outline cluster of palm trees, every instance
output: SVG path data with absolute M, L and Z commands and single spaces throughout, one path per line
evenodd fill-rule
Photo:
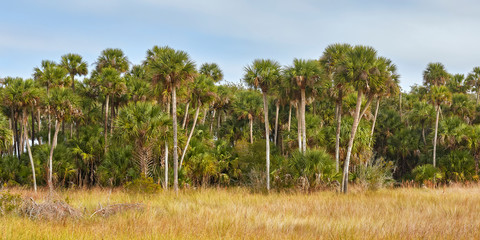
M 476 124 L 480 81 L 480 68 L 476 68 L 465 78 L 462 74 L 450 75 L 441 63 L 430 63 L 424 71 L 424 86 L 413 86 L 411 93 L 401 93 L 396 66 L 389 59 L 379 56 L 374 48 L 361 45 L 333 44 L 326 47 L 318 59 L 294 59 L 290 66 L 282 66 L 272 59 L 257 59 L 245 67 L 242 84 L 221 83 L 224 74 L 216 63 L 205 63 L 198 67 L 186 52 L 156 45 L 147 51 L 145 60 L 139 65 L 132 66 L 122 50 L 109 48 L 102 51 L 88 77 L 88 65 L 79 54 L 65 54 L 58 63 L 46 60 L 34 69 L 33 80 L 7 77 L 2 82 L 1 96 L 3 115 L 0 119 L 0 141 L 2 160 L 15 156 L 21 163 L 23 154 L 27 151 L 33 187 L 37 190 L 37 180 L 44 179 L 52 191 L 59 178 L 80 185 L 92 185 L 107 181 L 111 184 L 131 180 L 129 169 L 137 169 L 141 176 L 154 178 L 167 189 L 171 182 L 175 191 L 182 185 L 198 182 L 239 182 L 253 169 L 240 162 L 243 140 L 255 150 L 262 138 L 265 160 L 263 179 L 267 190 L 278 182 L 280 172 L 288 172 L 289 158 L 296 152 L 304 156 L 319 149 L 330 153 L 313 155 L 331 158 L 342 193 L 348 191 L 349 174 L 359 166 L 382 158 L 394 161 L 397 168 L 393 174 L 399 179 L 412 178 L 415 168 L 431 162 L 436 170 L 439 151 L 441 162 L 453 161 L 463 154 L 451 153 L 459 149 L 471 152 L 474 157 L 475 175 L 464 169 L 455 170 L 440 164 L 446 174 L 453 172 L 464 179 L 478 177 L 480 150 L 475 134 L 480 131 Z M 66 154 L 74 159 L 59 160 L 54 155 L 65 146 L 68 150 Z M 121 167 L 120 152 L 125 152 L 132 165 Z M 113 171 L 114 167 L 122 170 L 113 177 Z M 44 146 L 48 147 L 48 153 L 43 154 Z M 3 175 L 0 161 L 0 180 Z M 173 164 L 173 172 L 169 168 L 169 163 Z M 83 82 L 77 79 L 85 75 Z M 46 155 L 48 159 L 37 159 Z

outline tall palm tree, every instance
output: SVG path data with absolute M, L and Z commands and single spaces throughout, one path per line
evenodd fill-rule
M 109 102 L 110 98 L 119 95 L 126 93 L 127 89 L 126 85 L 124 81 L 124 78 L 120 77 L 119 72 L 113 68 L 109 67 L 102 69 L 100 75 L 99 74 L 101 91 L 105 97 L 105 108 L 104 131 L 104 138 L 105 144 L 104 149 L 106 155 L 108 146 L 107 138 L 108 130 L 108 122 Z
M 351 51 L 347 52 L 346 58 L 342 62 L 344 70 L 343 73 L 347 81 L 354 87 L 357 92 L 357 96 L 356 105 L 352 127 L 348 144 L 346 158 L 344 162 L 344 166 L 341 190 L 344 194 L 348 192 L 348 180 L 349 166 L 356 132 L 360 121 L 363 114 L 369 106 L 373 97 L 370 96 L 363 110 L 361 109 L 362 103 L 362 97 L 365 95 L 371 95 L 372 90 L 382 85 L 382 83 L 378 81 L 380 79 L 375 76 L 377 72 L 376 66 L 377 60 L 377 51 L 371 47 L 359 45 L 356 45 Z
M 64 67 L 69 73 L 72 83 L 72 90 L 75 91 L 75 79 L 74 79 L 76 75 L 83 76 L 88 74 L 88 71 L 87 64 L 82 58 L 80 55 L 76 54 L 69 53 L 69 54 L 64 55 L 61 57 L 61 61 L 60 66 Z
M 59 130 L 62 122 L 70 119 L 81 114 L 81 110 L 78 106 L 78 96 L 73 93 L 71 89 L 63 87 L 58 87 L 52 89 L 51 93 L 48 99 L 48 104 L 50 107 L 49 109 L 51 113 L 56 119 L 55 130 L 53 138 L 53 142 L 55 143 L 57 139 Z M 52 162 L 55 145 L 53 143 L 51 146 L 48 163 L 49 164 L 48 177 L 48 184 L 50 191 L 53 191 L 53 164 Z
M 270 151 L 269 140 L 270 136 L 269 131 L 268 108 L 267 94 L 269 90 L 273 87 L 275 83 L 278 83 L 281 78 L 281 69 L 280 65 L 277 61 L 266 59 L 258 59 L 254 60 L 252 64 L 245 67 L 244 70 L 244 77 L 243 79 L 250 87 L 259 88 L 261 89 L 263 95 L 265 122 L 266 144 L 266 180 L 267 190 L 270 190 Z
M 2 100 L 10 106 L 11 110 L 16 109 L 22 112 L 22 116 L 21 120 L 23 136 L 27 149 L 32 170 L 33 183 L 35 192 L 37 191 L 36 177 L 35 172 L 35 168 L 33 159 L 28 139 L 29 139 L 28 134 L 27 126 L 28 122 L 28 118 L 27 111 L 33 107 L 34 105 L 38 104 L 41 99 L 41 93 L 39 89 L 35 87 L 33 80 L 29 79 L 25 81 L 19 77 L 14 79 L 8 79 L 5 89 L 2 92 Z
M 337 44 L 328 45 L 320 58 L 320 64 L 328 78 L 334 91 L 333 92 L 335 97 L 336 107 L 335 115 L 336 119 L 336 136 L 335 149 L 336 171 L 339 172 L 340 158 L 340 137 L 341 129 L 342 107 L 344 93 L 348 89 L 347 82 L 343 76 L 342 71 L 343 71 L 341 63 L 346 58 L 346 53 L 352 49 L 352 46 L 348 44 Z
M 438 130 L 438 123 L 441 109 L 440 105 L 448 102 L 451 97 L 451 95 L 445 85 L 450 75 L 448 73 L 445 69 L 444 65 L 440 63 L 428 63 L 427 67 L 423 73 L 424 84 L 427 88 L 429 90 L 431 101 L 435 108 L 436 112 L 435 129 L 435 133 L 433 143 L 433 166 L 436 167 L 436 150 Z
M 391 96 L 396 96 L 400 92 L 399 81 L 399 76 L 396 71 L 397 69 L 395 64 L 393 64 L 391 60 L 381 57 L 376 61 L 378 61 L 377 68 L 379 71 L 379 76 L 384 84 L 380 87 L 376 93 L 375 91 L 376 97 L 376 106 L 375 110 L 374 117 L 371 129 L 369 145 L 370 146 L 373 140 L 373 136 L 379 108 L 380 102 L 382 98 L 387 98 Z
M 199 74 L 201 75 L 196 76 L 193 82 L 193 86 L 190 99 L 195 104 L 192 106 L 196 106 L 196 110 L 192 127 L 182 154 L 179 167 L 181 169 L 185 155 L 194 132 L 195 128 L 197 122 L 200 109 L 204 104 L 208 104 L 214 100 L 216 94 L 216 90 L 213 79 L 203 74 Z
M 118 132 L 122 139 L 132 142 L 135 147 L 135 151 L 134 158 L 139 166 L 143 176 L 148 177 L 151 172 L 154 162 L 153 153 L 153 149 L 160 140 L 160 137 L 164 134 L 166 126 L 170 124 L 170 118 L 162 111 L 160 106 L 149 102 L 132 102 L 120 110 L 117 120 L 117 126 L 116 131 Z
M 148 67 L 151 74 L 154 78 L 163 80 L 167 86 L 171 89 L 172 112 L 173 128 L 173 149 L 174 171 L 174 189 L 177 194 L 178 192 L 178 156 L 177 125 L 177 111 L 176 88 L 186 81 L 191 81 L 196 73 L 195 64 L 186 52 L 178 50 L 175 50 L 167 46 L 163 47 L 155 47 L 151 51 L 147 52 Z
M 307 87 L 311 88 L 320 79 L 321 71 L 320 65 L 318 61 L 312 60 L 294 59 L 292 66 L 286 68 L 285 71 L 287 78 L 294 82 L 291 84 L 296 84 L 300 89 L 301 98 L 300 101 L 300 115 L 301 123 L 300 127 L 302 136 L 302 152 L 305 154 L 307 146 L 306 137 L 305 111 L 306 99 L 306 89 Z

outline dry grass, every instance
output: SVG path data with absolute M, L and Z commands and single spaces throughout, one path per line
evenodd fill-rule
M 244 189 L 222 189 L 188 190 L 180 193 L 177 198 L 171 191 L 152 195 L 131 195 L 118 190 L 70 190 L 59 193 L 70 205 L 84 213 L 84 217 L 77 219 L 71 218 L 49 221 L 39 219 L 35 220 L 12 214 L 0 218 L 0 239 L 220 239 L 404 239 L 480 239 L 480 186 L 434 189 L 394 189 L 344 195 L 331 192 L 320 192 L 307 195 L 289 193 L 253 194 Z M 114 206 L 119 203 L 125 203 L 131 207 L 140 202 L 142 211 L 123 211 L 105 218 L 99 215 L 89 216 L 102 206 Z M 37 201 L 45 199 L 47 192 L 33 193 L 23 190 L 11 190 L 27 198 L 31 197 Z

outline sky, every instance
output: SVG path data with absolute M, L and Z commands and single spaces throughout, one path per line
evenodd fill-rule
M 145 59 L 146 51 L 156 45 L 170 47 L 187 52 L 198 66 L 206 62 L 215 62 L 222 68 L 226 81 L 240 83 L 244 67 L 257 58 L 275 59 L 283 65 L 291 65 L 294 58 L 318 59 L 328 44 L 339 43 L 359 44 L 373 46 L 380 55 L 390 59 L 397 65 L 402 89 L 407 92 L 413 84 L 422 84 L 422 73 L 429 62 L 442 62 L 449 72 L 467 74 L 476 66 L 480 66 L 480 1 L 466 0 L 270 0 L 181 0 L 173 1 L 151 0 L 50 0 L 34 1 L 20 0 L 10 1 L 2 0 L 0 7 L 0 78 L 8 76 L 30 78 L 34 67 L 40 66 L 42 60 L 59 61 L 61 56 L 67 53 L 78 53 L 88 62 L 90 70 L 102 50 L 106 48 L 119 48 L 123 50 L 132 64 L 139 64 Z

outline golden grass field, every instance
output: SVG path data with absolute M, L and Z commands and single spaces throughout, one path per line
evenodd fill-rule
M 219 189 L 185 190 L 176 195 L 172 192 L 161 192 L 157 194 L 145 195 L 128 194 L 121 190 L 68 190 L 58 193 L 60 198 L 67 199 L 70 205 L 86 213 L 81 219 L 45 220 L 33 220 L 13 213 L 0 218 L 0 239 L 380 239 L 480 239 L 480 186 L 469 187 L 453 187 L 436 189 L 414 188 L 386 189 L 373 192 L 359 192 L 346 195 L 332 192 L 318 192 L 310 194 L 296 193 L 272 193 L 268 194 L 252 193 L 245 189 Z M 116 203 L 143 203 L 145 207 L 140 211 L 125 211 L 109 217 L 90 216 L 100 205 L 104 206 Z M 31 197 L 40 202 L 47 197 L 47 190 L 35 194 L 26 190 L 12 189 L 10 193 L 18 193 L 25 197 Z

